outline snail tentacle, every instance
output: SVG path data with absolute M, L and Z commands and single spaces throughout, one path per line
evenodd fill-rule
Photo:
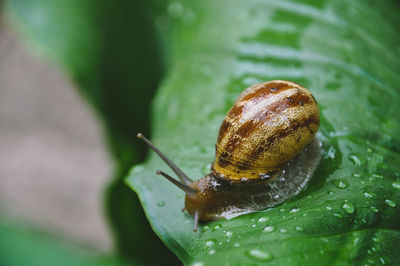
M 172 177 L 164 172 L 160 170 L 157 170 L 156 173 L 157 175 L 161 175 L 163 176 L 172 183 L 179 188 L 185 192 L 187 196 L 192 197 L 194 197 L 198 192 L 197 190 L 178 181 L 176 180 Z
M 184 174 L 182 170 L 175 165 L 167 156 L 163 153 L 150 141 L 141 133 L 139 133 L 138 132 L 137 137 L 143 140 L 153 151 L 157 153 L 164 162 L 173 170 L 180 180 L 183 183 L 189 186 L 190 185 L 193 183 L 193 180 L 192 180 Z

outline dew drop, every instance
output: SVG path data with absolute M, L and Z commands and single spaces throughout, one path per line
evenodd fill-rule
M 382 264 L 386 264 L 386 260 L 385 262 L 384 258 L 380 257 L 379 260 L 380 260 Z
M 191 265 L 194 266 L 204 266 L 204 263 L 202 262 L 195 262 Z
M 304 231 L 303 230 L 303 228 L 299 226 L 296 226 L 296 230 L 300 232 Z
M 376 196 L 376 194 L 372 192 L 364 191 L 364 196 L 367 198 L 372 198 Z
M 393 188 L 398 189 L 400 190 L 400 182 L 396 182 L 392 183 Z
M 371 206 L 372 211 L 374 211 L 376 213 L 379 211 L 377 207 Z
M 280 232 L 283 233 L 287 233 L 287 229 L 282 228 L 281 230 L 280 228 Z
M 358 173 L 353 173 L 352 176 L 357 178 L 362 176 Z
M 209 250 L 208 254 L 211 255 L 215 254 L 217 252 L 213 249 L 211 250 Z
M 336 151 L 334 147 L 330 147 L 327 152 L 323 155 L 324 157 L 324 159 L 334 159 L 335 157 L 335 155 Z
M 338 213 L 333 213 L 333 216 L 340 218 L 344 217 L 341 215 L 343 214 Z
M 203 227 L 202 231 L 205 232 L 209 230 L 211 228 L 207 225 L 203 226 Z
M 226 238 L 227 237 L 230 237 L 234 234 L 232 232 L 228 231 L 225 233 Z
M 291 213 L 295 213 L 299 211 L 300 209 L 295 207 L 293 208 L 291 208 L 289 212 Z
M 332 210 L 332 207 L 330 206 L 326 206 L 327 211 L 328 210 Z
M 217 224 L 212 227 L 212 231 L 215 231 L 220 229 L 223 227 L 219 224 Z
M 159 201 L 157 204 L 158 207 L 164 207 L 165 205 L 165 201 Z
M 240 247 L 240 244 L 239 243 L 235 243 L 234 246 L 235 247 Z
M 262 232 L 273 232 L 275 228 L 273 227 L 275 226 L 267 226 L 263 228 Z
M 245 252 L 245 255 L 251 259 L 262 262 L 266 262 L 272 260 L 272 258 L 273 258 L 271 254 L 265 251 L 254 249 L 253 250 L 249 250 Z
M 360 158 L 355 155 L 351 155 L 348 157 L 349 159 L 353 164 L 357 166 L 361 166 L 361 163 L 362 165 Z
M 270 220 L 270 218 L 268 217 L 260 217 L 257 221 L 258 223 L 262 223 Z
M 383 176 L 381 175 L 376 174 L 372 174 L 371 177 L 377 179 L 383 179 Z
M 396 208 L 396 203 L 394 201 L 387 199 L 386 198 L 385 203 L 389 206 L 394 208 L 395 206 Z
M 349 185 L 347 181 L 339 179 L 335 180 L 333 182 L 336 187 L 342 189 L 347 188 Z
M 346 212 L 350 214 L 354 213 L 355 209 L 353 205 L 350 203 L 345 203 L 344 205 L 343 203 L 342 209 Z
M 216 240 L 214 239 L 210 239 L 206 241 L 205 244 L 205 248 L 209 248 L 214 246 L 216 242 Z

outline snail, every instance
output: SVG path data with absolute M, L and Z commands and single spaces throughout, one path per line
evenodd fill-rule
M 306 186 L 318 164 L 321 156 L 321 144 L 315 135 L 319 128 L 319 111 L 317 102 L 311 93 L 305 88 L 295 83 L 281 80 L 276 80 L 251 86 L 240 94 L 234 105 L 228 112 L 220 127 L 216 147 L 216 155 L 209 174 L 196 181 L 190 179 L 180 169 L 146 138 L 140 132 L 137 136 L 149 145 L 178 176 L 179 181 L 162 171 L 157 169 L 156 173 L 163 176 L 186 193 L 185 202 L 185 208 L 194 218 L 194 231 L 197 231 L 199 221 L 203 222 L 225 218 L 229 219 L 239 215 L 271 207 L 296 195 Z

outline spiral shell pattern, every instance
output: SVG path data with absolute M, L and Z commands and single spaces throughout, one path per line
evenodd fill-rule
M 245 90 L 238 98 L 234 105 L 229 111 L 221 125 L 216 146 L 216 157 L 212 167 L 212 174 L 217 178 L 228 180 L 232 182 L 259 181 L 266 179 L 272 179 L 275 173 L 279 172 L 285 163 L 299 154 L 315 135 L 319 127 L 319 110 L 316 100 L 307 89 L 295 83 L 281 80 L 276 80 L 254 85 Z

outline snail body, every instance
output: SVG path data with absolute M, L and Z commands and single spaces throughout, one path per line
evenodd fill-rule
M 179 178 L 180 182 L 161 171 L 156 171 L 186 192 L 185 208 L 195 219 L 194 231 L 197 231 L 197 221 L 207 221 L 225 218 L 230 218 L 241 214 L 263 209 L 281 202 L 299 193 L 306 185 L 319 162 L 321 146 L 315 136 L 319 126 L 319 112 L 317 102 L 308 90 L 293 82 L 278 80 L 268 82 L 253 85 L 242 92 L 233 106 L 228 112 L 220 128 L 216 145 L 216 156 L 211 168 L 211 173 L 196 181 L 192 181 L 171 161 L 149 141 L 143 135 L 138 134 L 171 168 Z

